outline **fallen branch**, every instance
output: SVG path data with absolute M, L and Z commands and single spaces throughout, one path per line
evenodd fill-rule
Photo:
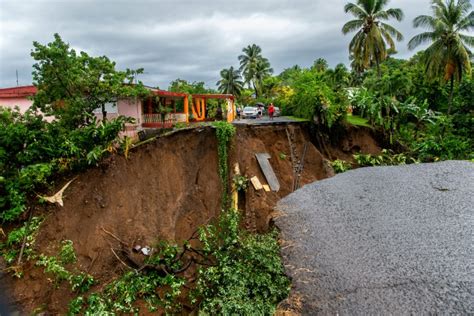
M 19 257 L 18 258 L 17 265 L 20 266 L 21 264 L 23 254 L 26 243 L 27 238 L 29 234 L 29 229 L 31 221 L 32 215 L 32 208 L 29 208 L 29 216 L 25 229 L 25 234 L 23 238 L 22 245 L 20 251 Z
M 37 196 L 41 198 L 48 202 L 53 204 L 56 203 L 62 206 L 64 205 L 63 200 L 63 194 L 66 189 L 77 177 L 75 177 L 64 185 L 57 193 L 51 196 L 43 196 L 39 195 Z
M 126 267 L 132 270 L 136 270 L 125 263 L 125 262 L 120 259 L 120 258 L 115 252 L 113 248 L 110 248 L 112 252 L 120 263 Z
M 121 244 L 126 246 L 129 247 L 129 245 L 118 237 L 109 231 L 102 227 L 100 228 L 108 235 L 120 242 Z

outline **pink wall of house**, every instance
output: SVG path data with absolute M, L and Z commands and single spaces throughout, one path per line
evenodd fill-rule
M 135 119 L 135 125 L 141 125 L 142 121 L 142 117 L 141 100 L 137 98 L 132 98 L 128 99 L 122 99 L 118 100 L 117 105 L 118 113 L 121 115 L 133 118 Z
M 20 110 L 21 113 L 25 113 L 28 108 L 32 105 L 33 101 L 26 98 L 27 97 L 9 98 L 4 98 L 0 97 L 0 106 L 11 108 L 13 109 L 16 105 L 17 106 L 21 109 Z

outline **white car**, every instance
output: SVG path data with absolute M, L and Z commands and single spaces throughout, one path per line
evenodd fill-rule
M 277 117 L 281 115 L 281 113 L 279 107 L 274 107 L 274 117 Z
M 244 107 L 242 114 L 242 118 L 246 119 L 247 118 L 256 118 L 258 114 L 258 108 L 256 107 Z

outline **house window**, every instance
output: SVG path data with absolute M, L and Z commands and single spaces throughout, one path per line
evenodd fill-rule
M 109 114 L 114 114 L 118 113 L 116 104 L 111 102 L 105 104 L 105 111 Z M 100 107 L 96 109 L 94 111 L 95 114 L 102 114 L 102 107 Z

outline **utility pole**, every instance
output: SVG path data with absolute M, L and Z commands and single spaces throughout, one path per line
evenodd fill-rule
M 19 86 L 18 75 L 18 70 L 16 70 L 16 78 L 17 88 Z

